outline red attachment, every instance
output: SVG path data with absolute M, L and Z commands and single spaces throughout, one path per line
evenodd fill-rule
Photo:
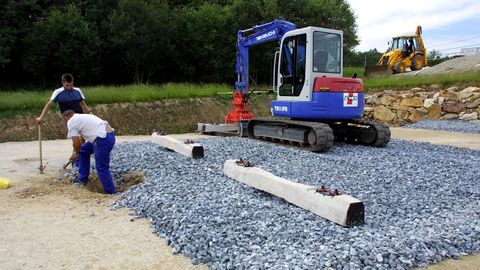
M 315 191 L 324 195 L 327 195 L 332 197 L 337 196 L 342 194 L 337 190 L 339 189 L 334 189 L 333 191 L 329 189 L 322 185 L 320 188 L 316 188 Z
M 240 159 L 240 160 L 235 161 L 235 164 L 239 166 L 248 167 L 254 167 L 254 164 L 248 161 L 249 160 L 245 160 L 241 158 Z
M 242 94 L 238 92 L 235 92 L 233 96 L 233 100 L 231 104 L 235 106 L 236 108 L 231 110 L 225 117 L 225 123 L 228 124 L 233 124 L 237 123 L 241 120 L 249 120 L 253 118 L 254 118 L 254 114 L 246 107 L 248 107 L 248 103 Z
M 313 92 L 350 92 L 354 93 L 363 92 L 363 83 L 361 79 L 351 78 L 346 78 L 338 77 L 340 78 L 326 77 L 315 77 L 314 83 Z

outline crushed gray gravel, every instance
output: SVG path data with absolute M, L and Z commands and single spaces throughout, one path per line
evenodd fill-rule
M 374 148 L 336 143 L 328 153 L 317 154 L 300 149 L 236 137 L 197 140 L 205 147 L 205 159 L 190 159 L 147 142 L 118 144 L 112 153 L 112 171 L 115 177 L 130 171 L 144 171 L 146 182 L 118 196 L 112 208 L 125 207 L 133 209 L 133 214 L 148 219 L 154 232 L 165 239 L 175 253 L 181 253 L 190 258 L 194 264 L 206 263 L 213 269 L 320 269 L 330 267 L 334 269 L 406 269 L 417 266 L 423 266 L 443 260 L 480 251 L 480 185 L 478 167 L 480 163 L 480 151 L 408 141 L 392 140 L 386 148 Z M 246 158 L 257 166 L 285 178 L 312 185 L 324 184 L 330 188 L 336 188 L 363 201 L 365 205 L 365 224 L 351 228 L 342 227 L 275 197 L 246 186 L 223 175 L 222 171 L 224 160 Z
M 403 127 L 408 128 L 421 129 L 440 130 L 458 132 L 468 133 L 475 134 L 480 134 L 480 123 L 471 122 L 459 120 L 424 120 Z

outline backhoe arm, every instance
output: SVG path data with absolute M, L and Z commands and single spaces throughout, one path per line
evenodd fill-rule
M 249 66 L 249 47 L 276 40 L 280 43 L 283 36 L 286 32 L 297 29 L 296 28 L 295 24 L 281 20 L 275 20 L 265 24 L 255 26 L 249 29 L 238 31 L 237 38 L 236 70 L 237 78 L 236 87 L 236 91 L 244 95 L 248 95 L 249 81 L 249 74 L 248 70 Z

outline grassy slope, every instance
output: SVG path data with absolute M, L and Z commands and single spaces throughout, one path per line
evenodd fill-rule
M 88 105 L 103 104 L 108 104 L 124 102 L 149 102 L 171 98 L 186 98 L 197 97 L 214 96 L 220 92 L 231 92 L 232 88 L 226 85 L 220 84 L 166 84 L 162 85 L 138 85 L 116 86 L 101 86 L 82 88 L 84 94 Z M 51 96 L 53 90 L 47 91 L 27 91 L 5 92 L 0 92 L 0 115 L 8 116 L 20 113 L 24 113 L 33 112 L 40 113 L 43 107 Z M 54 105 L 53 109 L 57 108 Z
M 231 92 L 233 87 L 223 84 L 174 84 L 170 83 L 162 85 L 138 85 L 116 86 L 100 86 L 83 88 L 82 90 L 86 96 L 87 104 L 91 105 L 100 104 L 108 104 L 126 102 L 150 102 L 170 98 L 185 98 L 214 96 L 221 92 Z M 476 83 L 480 82 L 480 72 L 466 72 L 446 75 L 420 76 L 396 76 L 367 78 L 363 78 L 366 91 L 367 90 L 387 88 L 394 89 L 401 89 L 423 85 L 437 84 L 450 85 L 458 83 Z M 33 113 L 39 113 L 51 95 L 52 91 L 32 91 L 0 92 L 0 116 L 13 116 L 18 114 Z M 355 72 L 361 79 L 363 76 L 363 68 L 346 67 L 344 70 L 344 77 L 351 77 Z M 55 106 L 51 109 L 56 110 L 57 106 Z
M 377 77 L 371 78 L 364 80 L 365 87 L 367 90 L 385 88 L 389 88 L 400 89 L 407 88 L 424 85 L 441 84 L 447 86 L 460 83 L 476 83 L 480 82 L 480 72 L 472 72 L 459 73 L 451 74 L 442 74 L 427 76 L 412 76 L 404 75 L 384 77 Z

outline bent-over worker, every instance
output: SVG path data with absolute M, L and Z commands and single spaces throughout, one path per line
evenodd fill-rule
M 94 154 L 97 173 L 99 179 L 103 186 L 105 193 L 110 194 L 115 194 L 115 189 L 110 170 L 110 155 L 115 143 L 115 138 L 114 131 L 108 123 L 95 115 L 87 114 L 78 114 L 71 110 L 67 110 L 62 114 L 65 122 L 67 123 L 68 133 L 67 137 L 72 139 L 74 152 L 69 160 L 74 160 L 79 156 L 79 163 L 78 180 L 85 185 L 87 184 L 90 171 L 90 156 Z M 82 144 L 82 136 L 86 142 Z

